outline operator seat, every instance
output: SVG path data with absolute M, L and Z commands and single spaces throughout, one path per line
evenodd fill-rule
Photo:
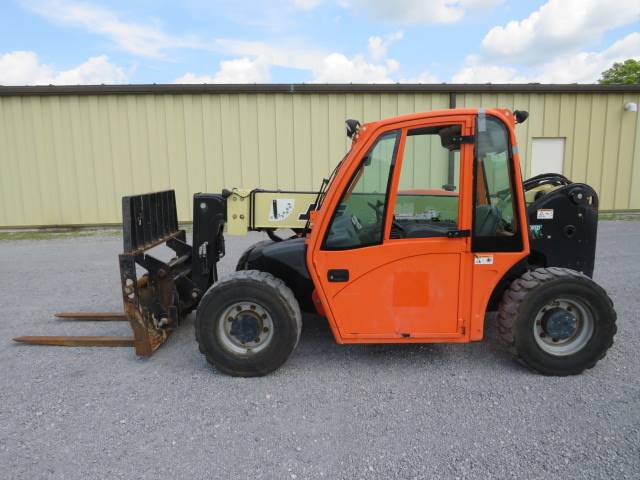
M 475 235 L 480 236 L 487 236 L 489 237 L 496 236 L 497 230 L 500 222 L 501 216 L 500 210 L 496 207 L 491 205 L 477 205 L 475 211 Z

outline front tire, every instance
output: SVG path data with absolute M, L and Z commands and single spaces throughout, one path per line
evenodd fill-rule
M 233 376 L 252 377 L 265 375 L 277 369 L 287 360 L 299 341 L 301 329 L 301 314 L 299 306 L 291 290 L 279 279 L 268 273 L 252 270 L 243 270 L 234 273 L 210 287 L 203 297 L 196 314 L 196 336 L 201 350 L 210 364 L 220 371 Z
M 511 352 L 526 365 L 543 374 L 562 376 L 578 374 L 592 367 L 605 356 L 608 349 L 612 346 L 616 328 L 616 314 L 611 300 L 602 287 L 582 273 L 568 269 L 551 267 L 530 270 L 514 281 L 504 295 L 499 308 L 498 325 L 501 338 Z

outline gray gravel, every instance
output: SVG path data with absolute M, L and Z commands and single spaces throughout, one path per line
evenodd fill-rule
M 0 242 L 0 303 L 3 315 L 0 332 L 0 477 L 32 479 L 141 478 L 385 478 L 640 478 L 640 333 L 638 327 L 640 299 L 640 222 L 601 222 L 596 278 L 613 297 L 620 320 L 616 343 L 604 361 L 580 377 L 548 378 L 524 370 L 499 348 L 492 321 L 485 342 L 463 345 L 387 346 L 342 346 L 335 344 L 326 325 L 317 318 L 306 318 L 301 342 L 287 365 L 264 379 L 235 379 L 218 374 L 210 368 L 195 346 L 192 318 L 150 360 L 138 360 L 131 349 L 34 347 L 15 345 L 9 338 L 22 334 L 129 334 L 126 323 L 74 324 L 50 320 L 53 312 L 61 310 L 120 310 L 116 256 L 121 247 L 118 237 L 92 237 L 37 241 Z M 222 270 L 228 273 L 242 250 L 260 236 L 230 238 Z

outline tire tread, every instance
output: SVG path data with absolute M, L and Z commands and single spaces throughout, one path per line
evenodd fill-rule
M 522 363 L 526 363 L 516 348 L 516 323 L 521 305 L 528 296 L 535 290 L 545 284 L 566 278 L 579 279 L 590 284 L 608 303 L 611 317 L 613 321 L 612 334 L 607 337 L 607 343 L 598 356 L 579 368 L 560 373 L 554 373 L 538 370 L 544 374 L 562 375 L 561 376 L 578 374 L 587 369 L 593 368 L 597 362 L 604 358 L 608 350 L 613 344 L 613 339 L 617 329 L 615 324 L 616 313 L 613 307 L 613 302 L 604 289 L 585 274 L 571 269 L 559 267 L 548 267 L 529 270 L 520 277 L 513 281 L 504 294 L 498 309 L 498 329 L 500 340 L 509 352 L 515 356 Z
M 285 282 L 269 273 L 256 270 L 239 270 L 221 279 L 209 288 L 203 297 L 201 303 L 207 302 L 209 298 L 217 295 L 220 289 L 229 285 L 236 283 L 249 281 L 259 285 L 267 285 L 276 291 L 278 296 L 282 299 L 288 310 L 296 325 L 296 339 L 293 348 L 294 350 L 299 342 L 302 328 L 302 314 L 298 303 L 292 291 L 285 283 Z M 196 336 L 200 352 L 204 354 L 207 362 L 216 368 L 230 375 L 238 375 L 238 372 L 226 369 L 217 363 L 210 354 L 201 340 L 199 335 L 200 327 L 199 315 L 196 315 L 196 322 L 195 324 Z

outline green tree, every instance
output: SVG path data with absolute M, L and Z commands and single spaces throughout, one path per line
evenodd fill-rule
M 612 67 L 602 73 L 602 77 L 599 81 L 600 84 L 640 84 L 640 61 L 633 59 L 629 59 L 622 63 L 617 62 L 612 65 Z

